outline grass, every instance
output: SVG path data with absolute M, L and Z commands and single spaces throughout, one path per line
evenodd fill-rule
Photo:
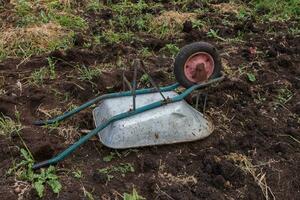
M 0 61 L 8 57 L 19 57 L 24 58 L 29 57 L 33 55 L 38 55 L 58 49 L 65 49 L 71 47 L 73 44 L 73 40 L 74 32 L 66 32 L 65 29 L 56 23 L 47 23 L 39 26 L 35 25 L 28 27 L 20 27 L 4 29 L 0 30 L 1 37 L 0 38 Z
M 277 90 L 277 95 L 275 99 L 275 102 L 278 104 L 283 105 L 285 104 L 292 99 L 293 95 L 292 91 L 285 87 L 286 88 L 281 88 Z
M 171 55 L 173 58 L 177 55 L 180 50 L 179 47 L 178 47 L 174 44 L 166 44 L 166 46 L 164 47 L 159 51 L 164 52 L 168 55 Z
M 262 15 L 263 19 L 268 20 L 280 20 L 282 21 L 287 20 L 291 18 L 300 18 L 300 2 L 297 0 L 284 0 L 286 1 L 278 0 L 252 0 L 251 3 L 254 6 L 256 15 L 257 14 L 262 13 Z
M 79 16 L 77 16 L 70 14 L 66 14 L 62 15 L 59 15 L 55 17 L 55 19 L 61 26 L 71 30 L 79 31 L 83 30 L 87 28 L 87 23 L 84 19 Z
M 82 172 L 81 170 L 75 170 L 77 171 L 73 171 L 72 173 L 75 178 L 80 179 L 83 177 Z
M 196 14 L 194 13 L 184 13 L 176 11 L 164 11 L 159 15 L 153 18 L 150 24 L 150 27 L 148 32 L 162 39 L 166 39 L 178 36 L 182 31 L 183 26 L 184 22 L 189 20 L 191 21 L 195 21 L 196 19 Z
M 135 171 L 133 165 L 129 163 L 120 163 L 119 165 L 115 166 L 108 167 L 99 169 L 98 170 L 99 173 L 106 175 L 108 181 L 110 181 L 113 177 L 114 179 L 114 175 L 111 175 L 116 173 L 121 174 L 122 177 L 124 177 L 127 173 Z
M 207 31 L 207 36 L 209 37 L 218 39 L 222 41 L 226 41 L 227 40 L 218 35 L 219 30 L 216 30 L 210 29 L 208 33 Z
M 92 82 L 92 80 L 96 77 L 97 77 L 101 74 L 101 70 L 97 68 L 89 68 L 85 66 L 81 66 L 83 67 L 79 67 L 78 70 L 80 74 L 79 77 L 80 80 L 84 80 L 87 81 Z
M 22 129 L 22 125 L 18 122 L 13 121 L 10 117 L 4 116 L 2 114 L 2 117 L 0 117 L 0 135 L 2 135 L 10 137 L 13 133 L 17 133 L 18 132 Z
M 103 32 L 102 33 L 99 37 L 99 44 L 101 40 L 102 41 L 107 44 L 117 44 L 123 42 L 128 42 L 133 40 L 134 36 L 135 35 L 131 32 L 125 32 L 119 33 L 121 32 L 116 32 L 110 29 Z
M 57 49 L 65 49 L 73 46 L 73 38 L 75 33 L 84 31 L 87 27 L 87 22 L 81 17 L 74 10 L 70 9 L 69 1 L 62 1 L 54 0 L 33 2 L 28 0 L 19 0 L 11 2 L 14 6 L 12 10 L 16 19 L 16 24 L 11 24 L 6 27 L 0 28 L 0 62 L 8 57 L 18 57 L 25 58 L 34 55 L 39 55 L 43 53 L 47 53 Z
M 57 75 L 55 70 L 55 66 L 56 62 L 53 58 L 49 57 L 47 58 L 48 64 L 48 66 L 47 67 L 43 67 L 39 69 L 32 72 L 29 78 L 29 83 L 37 86 L 41 86 L 43 85 L 45 80 L 48 79 L 53 80 L 57 78 Z
M 136 191 L 134 187 L 132 193 L 124 193 L 123 198 L 123 200 L 145 200 L 145 198 L 139 195 L 137 191 Z
M 15 175 L 18 179 L 27 181 L 31 183 L 33 188 L 35 189 L 39 197 L 42 198 L 44 194 L 45 189 L 45 185 L 48 185 L 54 193 L 58 194 L 61 190 L 62 186 L 57 175 L 56 176 L 56 172 L 55 167 L 51 166 L 47 168 L 48 169 L 42 168 L 40 173 L 37 173 L 32 170 L 32 165 L 33 167 L 34 160 L 30 152 L 25 150 L 26 149 L 21 149 L 21 155 L 23 159 L 20 162 L 9 169 L 8 174 L 12 174 L 14 172 Z

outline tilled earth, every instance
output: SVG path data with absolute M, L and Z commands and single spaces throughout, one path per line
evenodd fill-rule
M 224 26 L 220 21 L 225 16 L 219 13 L 212 13 L 205 16 L 211 18 L 223 38 L 235 38 L 239 31 L 244 31 L 245 35 L 242 41 L 224 41 L 208 37 L 206 33 L 191 27 L 189 23 L 184 24 L 181 37 L 176 43 L 181 47 L 192 42 L 199 41 L 211 42 L 218 48 L 221 55 L 226 78 L 223 82 L 204 90 L 208 97 L 205 114 L 211 118 L 215 126 L 215 131 L 206 139 L 190 143 L 150 147 L 119 151 L 112 150 L 102 145 L 95 136 L 66 159 L 57 165 L 58 174 L 63 187 L 58 196 L 54 194 L 47 187 L 44 199 L 85 199 L 84 190 L 91 192 L 95 199 L 121 199 L 121 194 L 132 191 L 133 186 L 145 199 L 276 199 L 300 199 L 300 82 L 300 35 L 291 35 L 288 31 L 288 25 L 296 22 L 282 23 L 276 22 L 260 23 L 250 18 L 246 23 L 237 23 L 233 26 Z M 37 127 L 31 124 L 34 120 L 48 118 L 55 115 L 55 111 L 64 112 L 71 104 L 79 105 L 98 95 L 122 90 L 122 75 L 124 70 L 119 68 L 103 69 L 101 75 L 90 82 L 79 79 L 78 72 L 74 69 L 74 65 L 100 66 L 113 61 L 118 57 L 123 57 L 128 65 L 125 73 L 130 81 L 132 74 L 131 62 L 135 58 L 143 59 L 151 75 L 158 84 L 165 85 L 173 82 L 172 56 L 163 56 L 160 49 L 173 40 L 161 40 L 150 35 L 137 42 L 103 46 L 99 48 L 87 49 L 82 47 L 80 40 L 75 47 L 66 51 L 57 51 L 39 56 L 33 56 L 25 62 L 20 59 L 10 58 L 0 63 L 0 75 L 5 78 L 2 88 L 7 92 L 0 96 L 0 113 L 16 120 L 15 111 L 20 112 L 23 128 L 20 133 L 37 162 L 48 159 L 57 154 L 94 127 L 92 119 L 91 109 L 85 110 L 63 123 L 57 128 Z M 16 134 L 10 137 L 0 136 L 0 196 L 4 199 L 17 199 L 20 194 L 16 187 L 25 183 L 16 180 L 14 176 L 7 176 L 6 173 L 13 163 L 22 160 L 17 146 L 22 147 L 22 142 Z M 56 66 L 57 79 L 46 79 L 42 86 L 36 86 L 28 83 L 27 79 L 33 71 L 48 65 L 46 58 L 50 56 L 57 59 Z M 117 172 L 109 182 L 97 169 L 117 165 L 121 163 L 131 163 L 136 171 L 127 173 L 123 176 Z M 147 47 L 156 52 L 152 57 L 143 58 L 139 55 L 137 49 Z M 35 191 L 29 186 L 22 195 L 24 199 L 39 199 Z M 78 179 L 73 176 L 72 171 L 82 170 L 82 178 Z M 110 162 L 106 162 L 102 159 L 113 152 L 114 156 Z M 256 75 L 256 81 L 249 81 L 249 73 Z M 94 14 L 89 12 L 91 28 Z M 188 97 L 187 101 L 193 105 L 194 97 Z M 107 11 L 103 10 L 98 16 L 104 16 Z M 271 26 L 276 32 L 267 32 Z M 139 82 L 139 88 L 147 85 Z M 84 33 L 79 38 L 84 39 Z M 139 78 L 144 74 L 139 72 Z M 232 18 L 233 22 L 238 19 Z

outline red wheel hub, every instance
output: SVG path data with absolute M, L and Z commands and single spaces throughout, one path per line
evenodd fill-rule
M 187 79 L 190 81 L 194 83 L 197 83 L 202 82 L 206 80 L 213 74 L 214 68 L 214 61 L 211 55 L 205 52 L 197 52 L 189 57 L 186 62 L 184 66 L 184 73 Z

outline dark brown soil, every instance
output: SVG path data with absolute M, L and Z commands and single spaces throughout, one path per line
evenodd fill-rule
M 232 26 L 225 26 L 220 22 L 224 15 L 213 13 L 206 16 L 211 18 L 221 37 L 232 38 L 236 36 L 238 31 L 245 31 L 244 42 L 222 42 L 208 36 L 204 33 L 194 29 L 187 21 L 184 25 L 182 40 L 177 44 L 181 46 L 196 41 L 205 41 L 213 43 L 220 51 L 227 78 L 221 83 L 204 91 L 208 96 L 205 114 L 212 118 L 215 125 L 215 132 L 205 140 L 189 143 L 141 148 L 130 151 L 118 151 L 121 156 L 117 156 L 110 162 L 102 161 L 104 157 L 116 151 L 103 146 L 96 137 L 83 145 L 69 157 L 57 165 L 59 175 L 63 188 L 57 197 L 48 187 L 44 199 L 85 199 L 83 188 L 92 193 L 95 199 L 121 199 L 120 194 L 132 191 L 132 187 L 136 188 L 139 194 L 148 199 L 219 199 L 265 199 L 263 192 L 252 175 L 240 168 L 236 162 L 227 157 L 233 153 L 247 156 L 256 169 L 256 174 L 264 174 L 268 185 L 276 199 L 300 199 L 300 66 L 300 35 L 289 35 L 286 23 L 277 23 L 261 24 L 250 19 L 246 22 Z M 32 126 L 34 120 L 48 118 L 37 109 L 42 106 L 48 110 L 58 108 L 63 112 L 71 102 L 78 105 L 98 95 L 122 90 L 122 70 L 116 68 L 104 70 L 101 75 L 94 80 L 94 85 L 87 81 L 79 80 L 75 65 L 91 66 L 96 63 L 103 64 L 114 61 L 116 57 L 124 57 L 128 66 L 138 57 L 138 49 L 142 47 L 150 47 L 157 55 L 144 60 L 155 81 L 162 86 L 174 82 L 171 78 L 172 71 L 172 58 L 163 56 L 159 50 L 170 42 L 149 36 L 143 41 L 132 44 L 122 44 L 90 50 L 81 48 L 85 35 L 78 36 L 77 47 L 64 52 L 56 51 L 49 55 L 34 56 L 27 62 L 19 65 L 21 59 L 8 59 L 0 64 L 0 76 L 6 78 L 3 87 L 7 94 L 0 96 L 0 113 L 15 119 L 15 110 L 21 112 L 21 122 L 25 128 L 21 131 L 21 135 L 37 162 L 48 159 L 68 147 L 70 141 L 56 131 L 50 132 L 48 128 Z M 11 176 L 6 176 L 6 172 L 12 165 L 13 161 L 20 161 L 21 157 L 17 146 L 22 147 L 22 143 L 17 136 L 8 137 L 0 136 L 0 196 L 4 199 L 17 199 L 18 194 L 14 189 L 15 179 Z M 47 65 L 47 56 L 58 59 L 56 64 L 57 80 L 45 80 L 43 86 L 28 85 L 27 79 L 33 71 Z M 90 108 L 60 125 L 62 127 L 77 126 L 78 130 L 71 136 L 77 140 L 84 130 L 94 128 Z M 96 170 L 101 168 L 119 164 L 120 163 L 131 163 L 135 169 L 135 173 L 127 173 L 124 177 L 115 173 L 113 180 L 108 181 Z M 292 94 L 292 98 L 282 106 L 276 104 L 280 89 L 288 89 Z M 194 177 L 195 181 L 185 182 L 167 178 L 168 174 L 174 177 Z M 24 193 L 24 199 L 38 199 L 36 192 L 32 189 Z M 98 17 L 109 20 L 111 13 L 103 9 Z M 82 170 L 83 177 L 79 180 L 74 177 L 71 171 Z M 246 72 L 255 73 L 256 81 L 250 82 L 247 77 Z M 129 80 L 132 75 L 132 69 L 128 67 L 126 73 Z M 277 32 L 267 33 L 269 26 L 274 26 Z M 17 84 L 17 79 L 23 84 L 21 91 Z M 62 94 L 56 97 L 53 89 Z M 69 93 L 69 99 L 64 98 L 65 93 Z M 244 71 L 239 73 L 238 69 L 243 67 Z M 269 198 L 273 199 L 270 191 Z M 146 86 L 140 83 L 141 87 Z

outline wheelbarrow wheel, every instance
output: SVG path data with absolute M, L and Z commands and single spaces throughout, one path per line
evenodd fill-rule
M 174 71 L 175 77 L 179 84 L 187 88 L 192 86 L 192 85 L 204 82 L 209 79 L 217 78 L 217 77 L 221 76 L 221 71 L 222 67 L 220 58 L 219 54 L 214 46 L 208 43 L 204 42 L 196 42 L 185 46 L 180 50 L 175 59 L 174 67 Z

